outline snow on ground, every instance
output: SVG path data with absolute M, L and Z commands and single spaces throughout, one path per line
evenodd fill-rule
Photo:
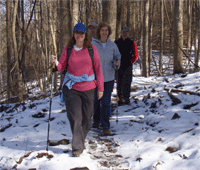
M 62 139 L 69 139 L 69 145 L 48 146 L 49 152 L 46 151 L 47 143 L 47 132 L 49 112 L 49 97 L 40 100 L 28 101 L 23 105 L 12 104 L 6 105 L 1 105 L 0 120 L 0 170 L 10 169 L 14 167 L 19 170 L 35 169 L 48 170 L 69 170 L 78 167 L 86 167 L 91 170 L 100 170 L 107 169 L 118 170 L 122 169 L 133 170 L 198 170 L 200 165 L 200 73 L 193 73 L 186 76 L 180 75 L 176 75 L 161 77 L 152 76 L 148 78 L 139 76 L 133 77 L 132 85 L 131 100 L 130 105 L 116 107 L 110 119 L 113 136 L 102 136 L 99 130 L 91 130 L 88 135 L 85 144 L 86 148 L 81 156 L 77 158 L 72 157 L 71 146 L 72 135 L 70 129 L 69 122 L 66 116 L 65 107 L 60 102 L 59 96 L 52 97 L 52 107 L 50 127 L 50 140 L 54 141 L 58 141 Z M 112 94 L 113 104 L 116 94 L 116 83 Z M 136 75 L 140 71 L 133 69 Z M 189 95 L 188 91 L 197 93 Z M 176 92 L 175 90 L 184 91 L 182 92 Z M 187 90 L 186 94 L 182 93 Z

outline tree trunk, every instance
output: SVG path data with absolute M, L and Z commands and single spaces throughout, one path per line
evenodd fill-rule
M 181 50 L 182 48 L 183 50 L 183 5 L 184 1 L 182 0 L 177 0 L 173 3 L 175 3 L 174 8 L 174 19 L 175 27 L 174 25 L 175 30 L 174 31 L 174 40 L 175 38 L 174 45 L 174 74 L 180 73 L 184 73 L 183 66 L 183 54 Z
M 115 34 L 116 26 L 116 20 L 117 22 L 116 18 L 117 12 L 116 14 L 117 8 L 117 1 L 115 0 L 110 1 L 106 0 L 102 0 L 102 6 L 103 10 L 102 8 L 103 14 L 102 13 L 103 17 L 103 22 L 107 22 L 111 27 L 112 31 L 112 35 L 111 33 L 110 38 L 113 42 L 115 40 L 115 36 L 116 32 Z
M 60 0 L 60 16 L 59 14 L 60 22 L 60 50 L 59 50 L 60 52 L 58 56 L 58 59 L 60 55 L 61 57 L 61 54 L 64 48 L 68 43 L 72 35 L 71 29 L 70 25 L 72 24 L 72 18 L 69 8 L 70 10 L 70 1 L 62 0 Z M 60 89 L 62 85 L 63 84 L 60 84 Z
M 20 69 L 20 61 L 18 53 L 17 43 L 16 34 L 15 29 L 16 31 L 16 21 L 18 5 L 18 0 L 14 0 L 14 6 L 12 22 L 12 36 L 13 40 L 14 54 L 16 66 L 15 67 L 15 76 L 16 74 L 15 78 L 17 79 L 13 80 L 16 82 L 14 82 L 15 86 L 15 96 L 16 94 L 19 98 L 20 102 L 24 101 L 23 100 L 22 82 L 22 77 Z
M 143 68 L 143 72 L 142 72 L 144 77 L 149 77 L 149 71 L 148 66 L 149 68 L 148 63 L 149 65 L 148 60 L 149 55 L 148 52 L 148 40 L 149 24 L 149 8 L 150 0 L 144 0 L 144 11 L 143 26 L 143 57 L 142 62 Z
M 160 25 L 161 23 L 160 28 L 161 26 L 160 33 L 160 52 L 159 65 L 159 69 L 161 73 L 163 72 L 162 67 L 163 69 L 162 59 L 163 61 L 163 47 L 164 37 L 163 39 L 164 35 L 164 16 L 163 12 L 164 13 L 163 9 L 163 5 L 164 1 L 163 3 L 164 0 L 161 0 L 160 3 Z
M 50 3 L 53 3 L 49 0 L 47 0 L 47 5 L 46 3 L 48 10 L 48 16 L 50 31 L 51 38 L 53 46 L 53 54 L 57 56 L 57 50 L 56 35 L 56 21 L 55 23 L 56 18 L 53 18 L 52 11 L 53 13 L 52 8 L 52 4 Z M 54 77 L 54 91 L 57 91 L 57 80 L 58 74 L 59 73 L 55 72 Z
M 140 41 L 140 45 L 139 56 L 141 57 L 141 61 L 143 61 L 143 16 L 144 14 L 143 13 L 144 3 L 140 1 L 139 3 L 138 1 L 139 5 L 139 10 L 140 8 L 139 13 L 139 17 L 138 17 L 141 22 L 140 23 L 139 30 L 140 30 L 139 34 L 141 35 L 139 37 Z M 144 70 L 143 69 L 143 62 L 141 62 L 140 65 L 140 69 Z M 143 72 L 142 70 L 142 74 L 143 76 Z
M 189 50 L 191 46 L 191 19 L 192 15 L 191 10 L 192 12 L 191 7 L 192 6 L 191 3 L 193 2 L 189 1 L 187 2 L 188 4 L 188 37 L 187 41 L 188 39 L 187 44 L 187 49 Z
M 136 10 L 132 10 L 135 9 L 136 9 L 136 5 L 135 4 L 137 3 L 131 0 L 129 0 L 129 7 L 130 5 L 129 9 L 130 7 L 129 14 L 130 12 L 129 17 L 130 15 L 129 19 L 127 16 L 127 20 L 129 20 L 129 26 L 130 32 L 130 36 L 135 42 L 135 35 L 136 31 L 135 33 L 136 21 Z
M 37 53 L 40 57 L 38 61 L 38 65 L 36 65 L 40 67 L 36 67 L 35 72 L 38 82 L 38 84 L 42 92 L 46 91 L 45 90 L 43 85 L 40 80 L 40 76 L 38 76 L 38 72 L 43 74 L 44 72 L 44 59 L 45 54 L 44 52 L 42 38 L 43 40 L 42 32 L 43 30 L 41 25 L 42 23 L 41 18 L 42 18 L 41 14 L 41 10 L 40 5 L 41 1 L 40 1 L 35 9 L 35 20 L 37 21 L 37 25 L 35 30 L 36 32 L 36 40 L 38 44 L 37 48 L 39 45 L 39 51 L 38 49 Z
M 121 11 L 122 7 L 122 1 L 121 0 L 117 0 L 117 14 L 116 29 L 116 34 L 115 39 L 118 39 L 120 37 L 121 29 L 121 19 L 122 9 Z
M 10 1 L 8 0 L 6 2 L 6 28 L 7 44 L 7 93 L 8 103 L 10 103 L 10 99 L 11 83 L 11 77 L 10 72 L 11 68 L 11 64 L 10 61 L 11 63 L 12 50 L 11 52 L 12 48 L 11 40 L 12 42 L 11 29 L 11 20 L 10 11 L 11 13 L 10 7 L 11 9 Z
M 73 16 L 72 20 L 73 24 L 73 28 L 79 21 L 79 0 L 75 0 L 71 1 L 73 2 Z
M 86 24 L 86 13 L 85 8 L 86 2 L 85 1 L 87 0 L 81 0 L 81 2 L 80 7 L 81 5 L 80 10 L 81 8 L 80 17 L 80 21 L 87 26 L 89 24 Z M 97 10 L 96 9 L 96 11 L 97 11 Z
M 196 19 L 195 22 L 196 20 L 195 27 L 195 34 L 194 39 L 195 43 L 194 41 L 195 51 L 195 63 L 194 72 L 196 72 L 200 69 L 198 67 L 199 57 L 199 52 L 200 46 L 199 48 L 200 42 L 200 38 L 199 40 L 200 36 L 200 30 L 199 32 L 200 24 L 200 20 L 199 22 L 200 16 L 200 11 L 197 11 L 200 9 L 199 5 L 199 1 L 197 0 L 196 0 L 195 5 L 196 3 L 195 8 L 195 15 Z
M 25 69 L 26 71 L 25 58 L 25 36 L 26 38 L 25 31 L 25 26 L 24 11 L 24 0 L 23 0 L 19 1 L 20 6 L 19 4 L 19 6 L 21 10 L 20 9 L 21 17 L 21 23 L 22 24 L 18 23 L 18 27 L 21 27 L 21 31 L 20 28 L 18 29 L 20 33 L 20 36 L 21 42 L 17 43 L 19 44 L 19 57 L 21 65 L 22 76 L 24 84 L 26 82 Z M 20 3 L 21 1 L 21 5 Z

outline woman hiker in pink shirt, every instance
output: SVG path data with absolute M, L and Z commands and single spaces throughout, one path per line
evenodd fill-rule
M 86 28 L 84 24 L 78 22 L 75 26 L 73 30 L 73 36 L 70 40 L 68 44 L 64 49 L 58 63 L 55 56 L 52 56 L 52 62 L 55 62 L 57 67 L 58 71 L 64 71 L 67 64 L 67 72 L 66 72 L 62 87 L 63 98 L 66 104 L 67 116 L 69 120 L 73 136 L 72 139 L 72 157 L 78 157 L 83 152 L 84 148 L 84 142 L 87 134 L 90 128 L 91 118 L 92 117 L 94 108 L 95 90 L 97 87 L 97 95 L 99 100 L 103 95 L 104 88 L 103 86 L 104 80 L 98 52 L 95 46 L 90 44 L 91 43 L 86 32 Z M 93 62 L 87 49 L 93 47 Z M 67 62 L 67 52 L 68 47 L 72 48 L 70 57 Z

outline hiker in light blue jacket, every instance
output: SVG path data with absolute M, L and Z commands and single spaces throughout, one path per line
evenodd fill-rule
M 96 37 L 92 37 L 92 44 L 95 45 L 98 51 L 100 58 L 104 79 L 104 93 L 103 97 L 99 100 L 95 100 L 95 106 L 93 120 L 94 121 L 92 126 L 95 128 L 98 128 L 100 124 L 103 129 L 103 133 L 106 135 L 110 135 L 111 133 L 109 129 L 110 128 L 110 124 L 109 120 L 110 116 L 110 112 L 111 94 L 113 89 L 115 76 L 115 70 L 119 68 L 120 66 L 121 55 L 116 44 L 109 39 L 109 35 L 112 33 L 111 28 L 108 24 L 104 23 L 100 23 L 97 28 Z

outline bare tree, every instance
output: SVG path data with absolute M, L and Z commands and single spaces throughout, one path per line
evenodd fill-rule
M 140 41 L 140 45 L 139 56 L 140 56 L 142 61 L 143 61 L 143 27 L 144 29 L 143 25 L 143 20 L 144 16 L 143 18 L 144 12 L 143 14 L 144 3 L 140 1 L 139 3 L 138 1 L 139 5 L 139 10 L 140 8 L 139 13 L 138 19 L 139 18 L 138 20 L 142 21 L 141 23 L 140 21 L 139 27 L 140 33 L 139 31 L 140 36 L 139 37 Z M 143 63 L 141 63 L 140 66 L 141 69 L 141 65 L 143 70 Z
M 195 63 L 194 72 L 197 72 L 199 70 L 198 65 L 199 59 L 200 43 L 200 30 L 199 32 L 200 26 L 200 20 L 199 22 L 200 18 L 200 4 L 198 0 L 196 0 L 195 3 L 195 16 L 196 20 L 194 21 L 196 21 L 194 33 L 194 39 L 195 55 Z
M 20 64 L 19 60 L 20 61 L 18 53 L 18 49 L 16 35 L 16 21 L 18 5 L 18 0 L 15 0 L 13 5 L 14 5 L 12 21 L 12 37 L 14 50 L 15 66 L 14 65 L 15 73 L 13 81 L 14 81 L 16 95 L 18 95 L 20 101 L 23 101 L 23 97 L 22 84 L 22 75 L 20 69 Z
M 116 29 L 116 34 L 115 39 L 119 38 L 119 37 L 121 30 L 121 20 L 122 22 L 121 18 L 122 20 L 121 14 L 122 16 L 122 1 L 121 0 L 117 0 L 117 14 Z
M 160 25 L 161 23 L 160 28 L 161 26 L 160 33 L 160 52 L 159 65 L 159 69 L 162 74 L 163 63 L 162 65 L 163 55 L 163 50 L 164 36 L 164 16 L 163 12 L 164 14 L 163 3 L 164 0 L 161 0 L 160 3 Z
M 11 1 L 7 0 L 6 5 L 6 25 L 7 41 L 7 94 L 8 102 L 10 102 L 10 97 L 11 97 L 10 93 L 11 89 L 11 77 L 10 73 L 11 67 L 10 60 L 11 62 L 12 50 L 11 52 L 12 48 L 11 50 L 12 46 L 11 41 L 12 41 L 11 28 L 10 30 L 11 26 L 11 17 L 10 15 L 11 11 L 10 7 L 11 8 L 10 2 Z
M 149 71 L 148 66 L 149 68 L 148 57 L 149 57 L 148 52 L 149 47 L 148 44 L 148 40 L 149 24 L 149 10 L 150 0 L 144 0 L 144 10 L 143 25 L 143 51 L 142 66 L 143 66 L 142 75 L 145 77 L 149 77 Z
M 138 24 L 136 20 L 136 13 L 137 11 L 136 2 L 132 0 L 129 0 L 128 5 L 129 7 L 127 20 L 129 20 L 129 24 L 128 24 L 131 31 L 130 33 L 130 37 L 134 39 L 132 40 L 135 40 L 136 34 L 135 29 L 136 31 L 136 25 Z
M 72 23 L 71 20 L 72 22 L 72 18 L 69 8 L 70 10 L 70 1 L 62 0 L 60 0 L 60 16 L 59 14 L 60 22 L 60 54 L 58 55 L 61 55 L 61 53 L 65 46 L 67 45 L 70 38 L 72 34 L 72 32 L 71 27 L 70 27 Z
M 191 1 L 187 1 L 188 5 L 187 4 L 187 9 L 188 13 L 187 11 L 188 17 L 188 38 L 187 45 L 187 49 L 190 50 L 191 44 L 191 23 L 192 19 L 191 21 L 192 17 L 191 19 L 192 12 L 192 8 L 191 10 L 192 6 L 191 3 L 193 2 Z
M 81 0 L 80 7 L 80 22 L 84 23 L 83 24 L 87 25 L 86 22 L 86 12 L 85 7 L 86 5 L 85 2 L 86 4 L 85 0 Z
M 75 26 L 79 21 L 79 0 L 74 0 L 72 1 L 73 5 L 73 14 L 72 17 L 73 15 L 72 20 L 73 26 Z
M 174 33 L 175 37 L 174 46 L 174 74 L 179 73 L 184 73 L 183 66 L 183 54 L 181 50 L 182 48 L 183 50 L 183 0 L 177 0 L 173 3 L 175 3 L 174 8 L 174 29 L 175 27 Z
M 60 47 L 58 57 L 60 56 L 64 48 L 68 43 L 72 35 L 72 31 L 70 25 L 71 27 L 72 22 L 70 21 L 72 21 L 72 17 L 69 8 L 70 10 L 70 1 L 62 0 L 60 0 L 60 12 L 59 16 L 60 20 Z M 60 86 L 61 88 L 61 85 Z
M 113 34 L 112 32 L 112 36 L 111 34 L 110 38 L 113 42 L 115 39 L 116 22 L 116 18 L 117 12 L 116 14 L 117 8 L 117 1 L 115 0 L 110 1 L 104 0 L 102 0 L 103 16 L 103 22 L 107 22 L 111 26 Z

